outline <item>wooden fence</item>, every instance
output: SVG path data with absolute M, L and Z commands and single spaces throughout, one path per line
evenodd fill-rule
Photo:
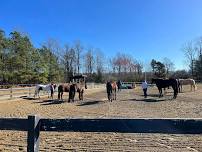
M 25 84 L 21 85 L 23 84 L 17 86 L 22 86 L 17 88 L 15 87 L 11 87 L 7 89 L 0 89 L 0 100 L 4 100 L 16 98 L 23 97 L 21 96 L 33 97 L 35 90 L 35 88 L 33 84 L 29 84 L 23 85 Z M 88 89 L 102 88 L 105 87 L 105 84 L 93 83 L 87 83 Z M 48 93 L 45 91 L 41 91 L 40 94 L 45 95 Z M 32 87 L 27 87 L 27 86 L 31 86 Z M 56 91 L 54 92 L 57 92 L 57 88 Z
M 68 132 L 106 132 L 129 133 L 155 133 L 178 134 L 202 134 L 202 119 L 154 119 L 150 118 L 144 119 L 143 118 L 139 119 L 42 119 L 36 116 L 28 116 L 28 119 L 14 118 L 0 118 L 0 130 L 11 130 L 26 131 L 28 132 L 27 137 L 27 152 L 39 152 L 39 143 L 40 131 L 47 131 Z

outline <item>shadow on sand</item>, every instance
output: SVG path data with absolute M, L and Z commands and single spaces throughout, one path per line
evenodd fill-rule
M 37 100 L 37 98 L 26 96 L 21 96 L 20 98 L 27 100 Z
M 95 101 L 87 101 L 77 105 L 78 106 L 84 106 L 91 105 L 100 104 L 104 102 L 102 101 L 97 101 L 99 100 Z
M 158 102 L 170 100 L 171 99 L 167 99 L 155 98 L 142 98 L 140 99 L 133 99 L 121 100 L 124 101 L 138 101 L 151 102 Z
M 65 102 L 61 100 L 56 100 L 58 99 L 54 100 L 44 100 L 36 103 L 41 103 L 41 105 L 47 105 L 60 104 Z

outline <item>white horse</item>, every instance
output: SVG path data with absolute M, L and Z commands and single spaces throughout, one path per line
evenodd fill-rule
M 40 85 L 36 85 L 34 97 L 38 96 L 40 98 L 39 94 L 40 90 L 46 91 L 48 94 L 48 99 L 50 94 L 52 99 L 53 99 L 53 94 L 56 87 L 55 83 L 54 85 L 52 84 L 44 85 L 38 84 Z
M 182 92 L 182 85 L 190 85 L 191 89 L 192 92 L 192 88 L 194 88 L 194 92 L 197 88 L 197 87 L 194 79 L 179 79 L 179 92 Z

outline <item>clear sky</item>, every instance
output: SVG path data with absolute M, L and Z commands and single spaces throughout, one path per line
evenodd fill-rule
M 145 63 L 149 62 L 153 58 L 157 60 L 160 60 L 165 57 L 170 58 L 175 64 L 176 69 L 181 69 L 185 68 L 183 52 L 181 50 L 183 44 L 188 41 L 196 38 L 202 35 L 202 0 L 0 0 L 0 28 L 4 30 L 8 35 L 14 28 L 28 33 L 35 46 L 38 47 L 49 38 L 53 38 L 59 40 L 62 44 L 72 42 L 75 40 L 80 40 L 83 44 L 100 48 L 108 57 L 114 55 L 118 52 L 124 52 L 130 54 L 135 58 Z

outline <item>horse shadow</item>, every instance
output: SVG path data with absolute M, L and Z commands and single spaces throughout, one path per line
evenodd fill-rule
M 159 102 L 168 100 L 168 99 L 154 98 L 143 98 L 139 99 L 133 99 L 121 100 L 124 101 L 138 101 L 151 102 Z
M 157 102 L 166 101 L 168 99 L 157 99 L 151 98 L 153 99 L 149 98 L 146 98 L 142 99 L 137 99 L 134 101 L 138 101 L 151 102 Z
M 52 105 L 57 104 L 61 104 L 65 101 L 57 100 L 58 99 L 54 100 L 44 100 L 36 103 L 42 103 L 40 104 L 44 106 L 47 105 Z
M 78 104 L 77 106 L 86 106 L 91 105 L 100 104 L 104 102 L 102 101 L 97 100 L 95 101 L 89 101 Z
M 26 96 L 20 96 L 20 98 L 27 100 L 37 100 L 37 98 Z

